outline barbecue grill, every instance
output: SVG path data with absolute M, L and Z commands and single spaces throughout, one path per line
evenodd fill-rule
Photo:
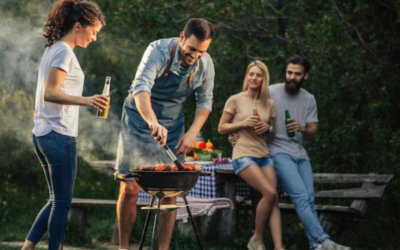
M 142 209 L 148 209 L 144 227 L 139 248 L 139 250 L 142 250 L 147 230 L 155 199 L 158 198 L 158 202 L 156 212 L 153 229 L 151 249 L 154 250 L 156 245 L 157 235 L 157 228 L 159 216 L 161 209 L 161 202 L 162 198 L 180 196 L 183 198 L 190 220 L 198 242 L 200 249 L 203 249 L 190 209 L 189 205 L 186 198 L 187 193 L 195 186 L 199 176 L 212 176 L 213 173 L 209 172 L 191 171 L 181 171 L 184 169 L 182 165 L 171 151 L 166 144 L 164 147 L 171 158 L 178 167 L 180 171 L 162 172 L 164 171 L 146 171 L 134 169 L 131 169 L 131 174 L 115 174 L 116 179 L 122 180 L 133 177 L 140 188 L 145 192 L 150 194 L 152 198 L 148 207 Z M 182 207 L 180 206 L 169 206 L 167 210 L 172 211 Z

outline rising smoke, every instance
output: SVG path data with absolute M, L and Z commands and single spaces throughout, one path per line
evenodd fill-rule
M 47 5 L 37 6 L 31 10 L 35 19 L 33 23 L 31 19 L 24 17 L 16 17 L 9 14 L 0 12 L 0 18 L 1 22 L 0 31 L 0 134 L 13 132 L 18 135 L 19 139 L 31 144 L 31 132 L 33 125 L 34 98 L 36 90 L 36 84 L 40 59 L 44 51 L 42 32 L 48 9 L 49 2 L 46 2 Z M 120 122 L 116 114 L 110 113 L 108 119 L 106 120 L 96 118 L 94 112 L 85 107 L 81 107 L 80 112 L 79 135 L 77 139 L 78 153 L 83 158 L 88 161 L 93 160 L 104 159 L 101 152 L 105 152 L 113 158 L 116 151 L 117 142 Z M 88 93 L 88 95 L 101 94 L 99 93 Z M 81 65 L 84 70 L 86 65 Z M 103 84 L 99 82 L 99 87 Z

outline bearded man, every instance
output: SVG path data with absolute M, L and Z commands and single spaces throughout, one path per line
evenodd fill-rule
M 276 173 L 280 183 L 294 204 L 297 213 L 304 226 L 305 232 L 309 241 L 311 249 L 326 250 L 350 250 L 349 247 L 342 246 L 330 240 L 319 223 L 314 201 L 314 191 L 312 170 L 308 156 L 303 144 L 303 139 L 312 140 L 316 139 L 318 122 L 316 101 L 313 95 L 302 88 L 304 81 L 308 79 L 310 66 L 308 62 L 303 58 L 299 56 L 292 56 L 286 62 L 286 78 L 285 83 L 270 85 L 270 94 L 275 104 L 276 118 L 275 137 L 271 140 L 267 140 L 267 144 L 273 159 Z M 285 125 L 285 111 L 288 110 L 291 117 L 291 124 Z M 287 131 L 295 131 L 295 137 L 289 137 Z

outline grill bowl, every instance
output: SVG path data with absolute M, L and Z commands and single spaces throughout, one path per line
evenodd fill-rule
M 144 192 L 154 195 L 158 192 L 162 191 L 166 197 L 173 197 L 188 192 L 195 186 L 199 176 L 200 171 L 175 171 L 171 172 L 167 171 L 140 171 L 131 169 L 132 174 L 137 184 Z

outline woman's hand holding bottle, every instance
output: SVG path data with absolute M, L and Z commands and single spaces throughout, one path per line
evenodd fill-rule
M 259 121 L 259 117 L 257 116 L 251 116 L 247 118 L 243 121 L 242 120 L 241 127 L 246 128 L 250 127 L 254 128 L 258 123 Z
M 86 106 L 91 107 L 99 111 L 102 111 L 108 108 L 108 97 L 101 95 L 96 95 L 89 97 L 85 97 L 86 99 Z

